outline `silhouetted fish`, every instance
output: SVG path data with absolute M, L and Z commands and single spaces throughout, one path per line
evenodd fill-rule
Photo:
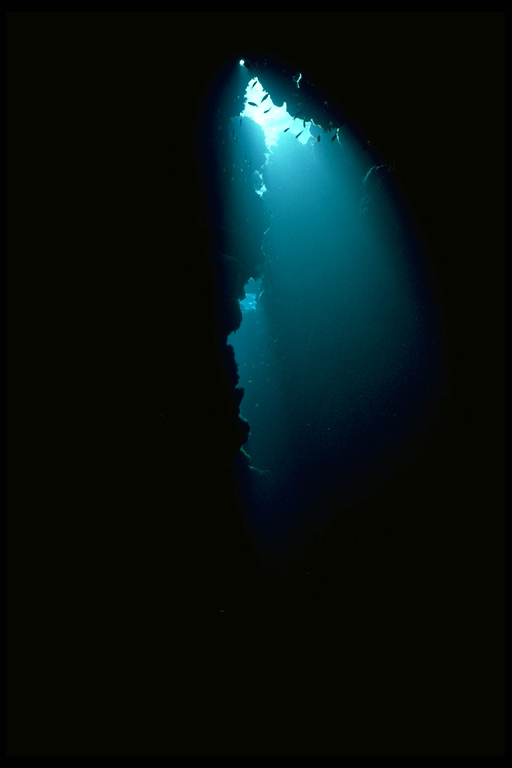
M 248 104 L 256 107 L 258 106 L 257 104 L 251 101 L 249 101 Z
M 263 114 L 264 114 L 268 113 L 271 109 L 271 106 L 269 109 L 265 110 Z
M 260 102 L 260 104 L 262 103 L 268 98 L 269 94 L 267 93 L 262 99 Z
M 297 138 L 302 134 L 303 130 L 299 132 L 295 137 L 296 138 Z
M 286 128 L 283 132 L 286 132 L 290 130 L 290 127 Z
M 321 137 L 320 134 L 317 136 L 317 142 L 320 142 Z
M 332 142 L 337 138 L 337 134 L 335 133 L 333 137 L 331 138 L 331 142 Z

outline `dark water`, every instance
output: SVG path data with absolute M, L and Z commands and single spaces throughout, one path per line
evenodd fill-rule
M 504 454 L 503 262 L 504 246 L 504 16 L 490 13 L 245 13 L 9 15 L 8 20 L 10 155 L 10 438 L 8 679 L 8 753 L 20 756 L 451 756 L 504 754 L 503 486 Z M 237 62 L 248 53 L 274 102 L 310 100 L 312 119 L 349 121 L 363 132 L 301 144 L 286 132 L 265 163 L 265 141 L 260 126 L 239 116 L 249 74 Z M 233 472 L 227 462 L 241 435 L 231 353 L 222 344 L 239 317 L 236 298 L 265 253 L 255 302 L 230 340 L 236 350 L 252 471 L 240 453 Z

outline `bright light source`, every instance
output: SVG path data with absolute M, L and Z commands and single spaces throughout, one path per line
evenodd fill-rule
M 244 66 L 245 62 L 242 58 L 239 62 L 240 66 Z
M 264 131 L 267 148 L 277 144 L 279 137 L 288 131 L 304 145 L 312 137 L 309 130 L 310 124 L 299 117 L 293 118 L 287 111 L 286 102 L 280 108 L 275 105 L 256 77 L 249 81 L 245 95 L 246 102 L 242 115 L 253 119 Z

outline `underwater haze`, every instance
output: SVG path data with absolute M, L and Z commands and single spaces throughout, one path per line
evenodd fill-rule
M 505 17 L 501 12 L 246 11 L 7 14 L 7 153 L 10 363 L 10 493 L 8 497 L 7 754 L 12 756 L 327 757 L 495 756 L 504 754 L 504 392 L 505 130 Z
M 396 190 L 394 165 L 380 163 L 347 128 L 328 132 L 307 121 L 307 139 L 298 136 L 304 124 L 282 111 L 268 129 L 261 117 L 262 107 L 268 108 L 272 98 L 266 97 L 261 107 L 247 107 L 242 115 L 259 112 L 266 144 L 265 161 L 258 170 L 257 194 L 262 198 L 267 227 L 260 247 L 264 256 L 261 278 L 247 283 L 245 299 L 240 302 L 243 318 L 240 328 L 227 339 L 235 351 L 243 397 L 240 414 L 250 422 L 250 436 L 244 448 L 258 477 L 250 521 L 263 556 L 279 561 L 296 555 L 312 536 L 362 494 L 382 482 L 421 444 L 438 381 L 440 348 L 435 313 L 421 245 L 409 223 L 407 209 Z M 241 129 L 237 150 L 250 158 L 255 139 L 243 146 L 244 133 Z M 257 91 L 254 85 L 247 90 L 247 99 Z

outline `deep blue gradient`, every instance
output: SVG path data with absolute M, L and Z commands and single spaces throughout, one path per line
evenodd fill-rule
M 9 344 L 7 543 L 7 754 L 15 756 L 258 757 L 486 757 L 505 755 L 504 447 L 505 17 L 501 12 L 243 12 L 7 13 L 7 276 Z M 284 105 L 296 121 L 276 112 L 274 144 L 244 110 L 245 87 L 256 76 L 267 93 L 254 98 L 259 118 Z
M 321 530 L 332 515 L 342 515 L 349 501 L 388 479 L 421 445 L 434 404 L 442 397 L 439 364 L 442 353 L 435 310 L 421 245 L 409 224 L 407 210 L 395 187 L 393 167 L 373 162 L 346 130 L 338 142 L 323 141 L 301 145 L 290 132 L 282 135 L 260 171 L 266 189 L 263 200 L 269 226 L 262 243 L 265 260 L 261 294 L 248 311 L 242 303 L 243 324 L 228 340 L 234 345 L 244 397 L 240 411 L 252 426 L 246 447 L 254 467 L 270 471 L 266 490 L 253 509 L 251 523 L 257 532 L 261 550 L 278 558 L 296 554 L 313 530 Z

